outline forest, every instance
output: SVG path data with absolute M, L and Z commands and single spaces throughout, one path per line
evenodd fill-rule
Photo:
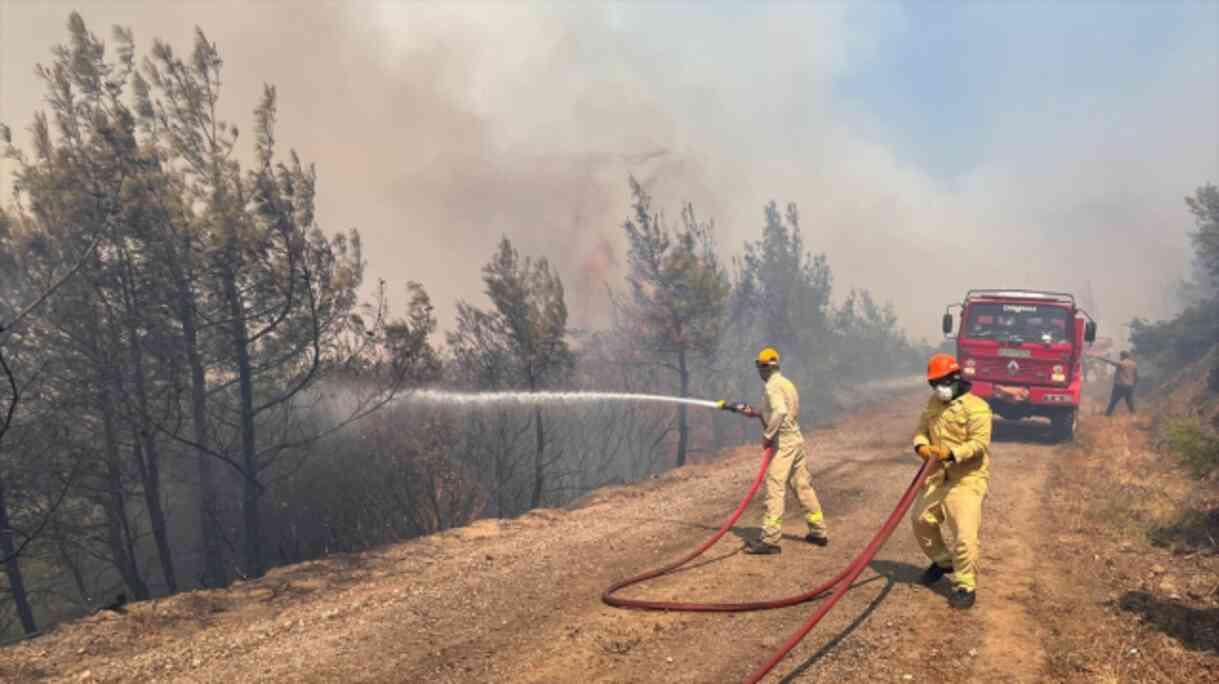
M 625 278 L 606 284 L 612 320 L 596 331 L 570 328 L 560 264 L 517 250 L 508 234 L 488 247 L 482 271 L 483 299 L 457 302 L 455 325 L 442 331 L 424 282 L 365 282 L 366 256 L 359 231 L 329 232 L 314 213 L 323 174 L 276 138 L 277 90 L 269 85 L 248 122 L 221 119 L 224 60 L 201 29 L 185 53 L 157 40 L 144 53 L 129 30 L 118 28 L 103 42 L 73 13 L 65 40 L 39 69 L 47 107 L 18 129 L 2 126 L 0 144 L 16 169 L 13 191 L 0 206 L 0 555 L 5 565 L 0 602 L 0 640 L 34 633 L 58 621 L 91 612 L 121 595 L 130 602 L 259 577 L 271 567 L 397 542 L 487 517 L 513 517 L 535 508 L 560 506 L 602 486 L 634 481 L 756 439 L 751 427 L 716 412 L 628 403 L 472 410 L 410 401 L 419 387 L 464 391 L 597 390 L 758 402 L 761 389 L 751 358 L 765 344 L 781 350 L 784 371 L 802 391 L 805 427 L 831 419 L 835 389 L 918 372 L 928 349 L 907 339 L 893 310 L 863 290 L 836 293 L 832 268 L 794 202 L 760 206 L 757 238 L 742 245 L 720 245 L 714 220 L 678 199 L 659 198 L 633 177 L 623 178 L 622 213 L 601 219 L 623 233 Z

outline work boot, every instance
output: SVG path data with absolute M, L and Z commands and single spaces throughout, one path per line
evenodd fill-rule
M 821 534 L 811 532 L 806 535 L 805 540 L 807 542 L 814 545 L 824 547 L 828 545 L 828 536 Z
M 975 605 L 976 597 L 976 592 L 957 587 L 949 597 L 948 601 L 950 606 L 957 609 L 968 609 Z
M 924 585 L 929 587 L 935 584 L 947 574 L 953 572 L 953 568 L 943 568 L 938 564 L 933 562 L 924 572 L 919 581 Z
M 770 555 L 779 554 L 783 551 L 780 546 L 772 544 L 759 540 L 752 540 L 747 542 L 745 552 L 752 555 Z

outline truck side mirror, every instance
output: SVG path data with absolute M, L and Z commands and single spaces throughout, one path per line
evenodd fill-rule
M 949 312 L 943 315 L 942 324 L 942 330 L 945 335 L 951 335 L 954 328 L 954 322 L 953 317 Z
M 1092 343 L 1096 340 L 1097 324 L 1092 321 L 1088 321 L 1085 326 L 1084 336 L 1085 342 Z

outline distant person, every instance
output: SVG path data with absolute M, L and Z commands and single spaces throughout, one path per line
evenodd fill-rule
M 922 550 L 932 562 L 920 579 L 924 585 L 931 586 L 950 573 L 954 590 L 948 601 L 953 608 L 968 609 L 975 605 L 982 503 L 988 491 L 992 412 L 986 401 L 970 393 L 971 385 L 962 379 L 960 366 L 952 355 L 940 353 L 929 359 L 927 378 L 933 393 L 921 415 L 913 441 L 916 453 L 925 460 L 934 459 L 941 464 L 929 474 L 911 510 L 912 531 Z M 951 550 L 945 543 L 941 526 L 946 526 L 955 540 Z
M 829 544 L 823 513 L 811 481 L 807 465 L 807 446 L 799 425 L 800 407 L 799 393 L 793 383 L 779 372 L 779 352 L 772 347 L 766 347 L 756 356 L 755 365 L 764 384 L 764 407 L 760 415 L 764 425 L 764 448 L 774 448 L 774 453 L 766 475 L 767 490 L 766 509 L 763 521 L 761 539 L 748 541 L 746 550 L 748 554 L 765 555 L 781 553 L 782 521 L 784 516 L 786 492 L 789 485 L 793 488 L 804 511 L 809 531 L 804 540 L 820 547 Z M 749 416 L 760 416 L 752 409 L 746 406 L 743 413 Z
M 1098 356 L 1091 357 L 1109 365 L 1115 367 L 1114 380 L 1110 401 L 1105 416 L 1112 416 L 1119 402 L 1124 399 L 1131 414 L 1135 414 L 1134 392 L 1138 382 L 1138 376 L 1137 365 L 1130 352 L 1125 350 L 1120 353 L 1120 361 L 1116 363 L 1106 358 Z

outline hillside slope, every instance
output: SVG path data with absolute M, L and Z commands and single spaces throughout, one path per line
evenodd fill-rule
M 642 483 L 599 491 L 566 510 L 540 510 L 511 521 L 491 520 L 374 552 L 287 567 L 224 591 L 197 592 L 136 605 L 124 616 L 99 616 L 61 626 L 48 636 L 0 650 L 0 679 L 7 681 L 293 681 L 700 682 L 741 680 L 814 610 L 811 604 L 770 612 L 739 614 L 661 614 L 610 609 L 598 595 L 610 582 L 671 560 L 706 537 L 733 507 L 755 474 L 758 452 L 749 447 Z M 1000 424 L 995 447 L 994 479 L 985 510 L 979 603 L 969 614 L 947 609 L 943 585 L 930 591 L 915 582 L 925 563 L 904 524 L 836 609 L 773 673 L 768 681 L 1097 681 L 1130 658 L 1125 640 L 1132 634 L 1165 634 L 1113 599 L 1109 575 L 1081 571 L 1084 563 L 1103 563 L 1143 548 L 1117 537 L 1093 546 L 1076 508 L 1096 483 L 1063 476 L 1106 455 L 1091 451 L 1093 441 L 1072 448 L 1040 443 L 1035 428 Z M 825 549 L 800 542 L 802 522 L 790 507 L 782 556 L 754 557 L 740 553 L 742 537 L 754 533 L 761 510 L 756 502 L 736 529 L 690 569 L 628 592 L 634 596 L 713 601 L 776 597 L 800 592 L 843 567 L 886 517 L 918 465 L 906 445 L 922 393 L 908 394 L 811 434 L 815 482 L 826 510 L 833 542 Z M 1169 635 L 1166 645 L 1141 640 L 1137 681 L 1183 651 L 1174 681 L 1209 680 L 1219 655 Z M 1128 419 L 1107 423 L 1089 415 L 1083 429 L 1119 435 L 1135 429 Z M 1072 660 L 1061 649 L 1094 632 L 1099 635 Z

